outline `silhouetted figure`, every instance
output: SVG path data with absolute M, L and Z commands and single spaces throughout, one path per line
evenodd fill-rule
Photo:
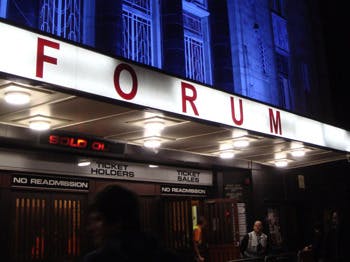
M 240 250 L 244 258 L 262 258 L 267 255 L 269 247 L 269 243 L 267 235 L 262 232 L 263 229 L 262 222 L 258 220 L 259 221 L 255 221 L 253 228 L 253 231 L 244 236 L 244 237 L 241 242 L 240 246 Z
M 193 231 L 193 241 L 194 257 L 194 261 L 201 261 L 199 262 L 205 261 L 206 251 L 205 243 L 203 241 L 203 229 L 205 228 L 206 224 L 206 219 L 203 217 L 199 217 L 199 218 L 195 227 Z
M 325 236 L 324 247 L 325 257 L 325 261 L 330 262 L 336 262 L 345 261 L 345 258 L 343 257 L 343 253 L 349 241 L 345 238 L 345 231 L 344 233 L 345 228 L 342 228 L 341 225 L 339 216 L 338 212 L 334 211 L 332 214 L 330 224 L 327 229 Z
M 323 260 L 323 247 L 324 235 L 322 225 L 323 224 L 317 223 L 313 226 L 312 239 L 312 240 L 309 245 L 305 246 L 299 255 L 301 258 L 306 257 L 308 256 L 313 258 L 313 261 L 318 262 L 324 261 Z
M 140 229 L 139 203 L 138 198 L 134 193 L 120 186 L 112 185 L 105 188 L 97 194 L 93 202 L 90 206 L 89 219 L 89 229 L 96 249 L 84 257 L 84 262 L 103 262 L 116 261 L 121 262 L 152 261 L 179 261 L 176 255 L 161 248 L 158 241 L 152 236 L 142 233 Z

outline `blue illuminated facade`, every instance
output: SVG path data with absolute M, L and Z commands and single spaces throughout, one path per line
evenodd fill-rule
M 237 94 L 308 116 L 319 117 L 325 120 L 331 116 L 328 84 L 324 79 L 326 72 L 321 59 L 323 50 L 321 45 L 315 45 L 315 39 L 319 39 L 318 30 L 313 29 L 315 19 L 313 11 L 308 9 L 307 1 L 267 0 L 112 0 L 30 0 L 24 1 L 0 0 L 0 16 L 12 22 L 31 27 L 96 49 L 109 55 L 120 56 L 162 70 L 167 73 L 193 80 L 227 92 Z

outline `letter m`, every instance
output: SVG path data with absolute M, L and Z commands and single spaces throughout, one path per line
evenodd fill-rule
M 269 113 L 270 127 L 270 132 L 273 133 L 277 134 L 282 135 L 282 128 L 280 115 L 280 111 L 276 111 L 276 115 L 270 107 L 269 109 Z

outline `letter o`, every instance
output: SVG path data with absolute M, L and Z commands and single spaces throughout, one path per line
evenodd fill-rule
M 132 99 L 136 96 L 138 85 L 137 77 L 135 72 L 132 67 L 126 64 L 122 63 L 117 66 L 114 72 L 114 85 L 117 92 L 121 97 L 127 100 L 131 100 Z M 128 93 L 126 93 L 121 89 L 120 84 L 120 75 L 123 70 L 125 70 L 129 72 L 132 78 L 132 88 L 130 92 Z

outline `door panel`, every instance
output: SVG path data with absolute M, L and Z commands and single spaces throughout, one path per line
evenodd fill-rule
M 208 222 L 208 226 L 207 239 L 209 250 L 209 261 L 218 262 L 224 262 L 238 258 L 239 258 L 239 252 L 238 243 L 239 239 L 238 214 L 237 205 L 235 201 L 231 199 L 213 199 L 205 202 L 205 212 Z
M 55 193 L 51 192 L 45 193 L 13 192 L 11 199 L 11 217 L 13 217 L 12 225 L 11 254 L 13 261 L 77 261 L 81 254 L 83 216 L 82 211 L 85 201 L 86 196 L 79 194 L 71 194 Z
M 164 238 L 166 247 L 177 249 L 189 249 L 192 244 L 192 227 L 191 204 L 191 200 L 187 199 L 183 199 L 163 199 L 162 204 L 163 218 Z

